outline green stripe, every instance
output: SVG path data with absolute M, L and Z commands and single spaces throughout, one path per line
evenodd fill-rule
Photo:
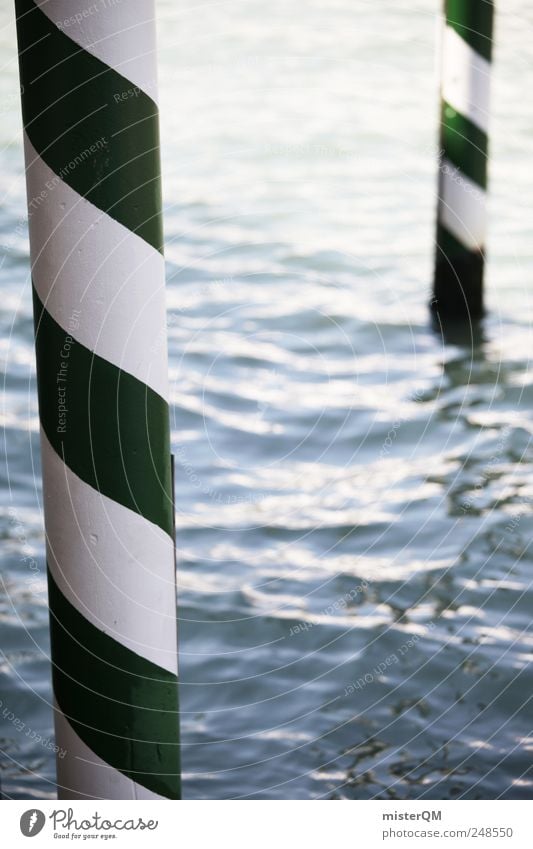
M 482 317 L 484 313 L 483 292 L 484 256 L 481 250 L 474 251 L 465 247 L 445 228 L 439 224 L 437 230 L 437 243 L 432 310 L 442 318 L 462 319 L 470 321 Z
M 448 159 L 470 179 L 483 189 L 487 189 L 487 170 L 488 142 L 487 135 L 466 117 L 457 112 L 447 103 L 443 100 L 441 116 L 441 130 L 440 143 L 444 156 Z
M 142 382 L 103 359 L 78 342 L 57 323 L 43 306 L 34 288 L 38 390 L 41 423 L 50 442 L 72 471 L 95 489 L 159 526 L 173 538 L 173 523 L 168 405 L 164 399 Z
M 488 61 L 491 61 L 494 8 L 493 0 L 445 0 L 445 11 L 447 23 L 477 52 Z
M 180 799 L 180 781 L 177 677 L 126 648 L 88 622 L 68 601 L 59 589 L 48 570 L 48 576 L 54 694 L 61 709 L 78 735 L 92 751 L 112 767 L 153 792 L 171 799 Z
M 55 26 L 32 0 L 15 0 L 16 6 L 21 80 L 23 87 L 22 103 L 24 127 L 35 149 L 51 169 L 81 195 L 160 251 L 163 245 L 161 211 L 158 111 L 155 102 L 127 79 L 81 48 Z
M 474 251 L 464 245 L 445 227 L 439 222 L 437 226 L 437 261 L 451 262 L 455 259 L 461 259 L 473 254 L 477 255 L 481 252 L 478 250 Z

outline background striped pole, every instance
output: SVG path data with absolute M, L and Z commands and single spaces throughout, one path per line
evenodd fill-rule
M 166 332 L 155 55 L 154 6 L 147 0 L 16 0 L 20 68 L 23 87 L 23 114 L 36 338 L 53 675 L 57 743 L 67 754 L 58 760 L 59 797 L 123 799 L 180 798 L 175 573 L 167 372 Z
M 478 318 L 483 314 L 483 279 L 485 243 L 489 101 L 494 6 L 492 0 L 445 0 L 445 12 L 442 57 L 442 73 L 437 236 L 433 308 L 441 317 Z

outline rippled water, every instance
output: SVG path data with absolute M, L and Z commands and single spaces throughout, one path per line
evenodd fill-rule
M 500 4 L 497 27 L 487 320 L 480 333 L 444 336 L 430 328 L 426 306 L 431 276 L 437 105 L 434 55 L 438 2 L 280 0 L 189 4 L 164 0 L 158 4 L 168 273 L 169 332 L 179 565 L 184 787 L 187 798 L 531 798 L 532 789 L 531 552 L 531 324 L 533 132 L 531 40 L 533 13 L 525 0 Z M 23 732 L 0 715 L 0 780 L 6 797 L 53 797 L 54 758 L 46 740 L 52 733 L 44 556 L 27 237 L 12 3 L 2 0 L 0 7 L 0 238 L 2 242 L 0 319 L 5 389 L 1 499 L 2 569 L 7 590 L 0 600 L 0 699 L 26 724 Z

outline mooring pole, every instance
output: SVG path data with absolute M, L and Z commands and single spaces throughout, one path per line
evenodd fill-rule
M 153 0 L 41 0 L 15 0 L 19 47 L 34 305 L 51 636 L 59 798 L 148 799 L 180 797 L 175 570 L 167 373 L 166 330 L 154 15 Z
M 494 5 L 492 0 L 444 0 L 445 15 L 442 54 L 442 81 L 436 252 L 433 309 L 441 318 L 476 319 L 483 315 L 483 279 L 485 243 L 489 104 Z

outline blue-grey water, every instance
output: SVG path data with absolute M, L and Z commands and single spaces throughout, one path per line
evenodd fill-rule
M 176 482 L 184 792 L 187 798 L 331 799 L 531 798 L 533 782 L 531 519 L 531 281 L 533 274 L 533 66 L 531 58 L 533 12 L 527 0 L 498 4 L 493 102 L 487 321 L 479 334 L 444 338 L 430 327 L 427 308 L 432 266 L 436 168 L 437 79 L 435 53 L 438 0 L 270 0 L 232 0 L 210 3 L 162 0 L 158 3 L 173 444 Z M 4 384 L 0 519 L 4 589 L 0 598 L 0 782 L 6 798 L 54 798 L 54 764 L 37 410 L 13 4 L 0 0 L 0 339 Z

